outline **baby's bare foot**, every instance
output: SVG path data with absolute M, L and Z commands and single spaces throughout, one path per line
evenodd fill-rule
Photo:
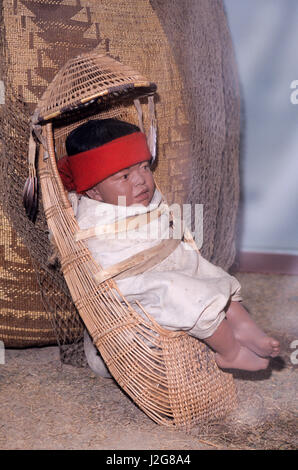
M 252 351 L 256 354 L 262 357 L 275 357 L 279 355 L 280 349 L 280 345 L 279 341 L 274 338 L 267 335 L 263 332 L 256 328 L 251 332 L 249 328 L 245 331 L 242 326 L 239 330 L 234 332 L 236 339 L 244 346 Z
M 237 302 L 232 302 L 227 312 L 227 320 L 233 331 L 235 338 L 244 346 L 252 351 L 256 354 L 262 357 L 276 357 L 280 351 L 280 346 L 279 341 L 274 338 L 269 336 L 260 328 L 256 324 L 246 310 Z
M 218 353 L 215 354 L 215 359 L 217 364 L 220 368 L 227 369 L 236 369 L 253 371 L 262 370 L 268 368 L 269 360 L 259 356 L 250 350 L 243 346 L 240 346 L 236 355 L 230 355 L 226 357 Z

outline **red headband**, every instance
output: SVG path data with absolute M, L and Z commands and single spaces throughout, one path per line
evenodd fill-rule
M 103 180 L 108 177 L 126 168 L 143 161 L 150 160 L 151 157 L 145 134 L 137 132 L 116 139 L 112 141 L 94 149 L 79 153 L 70 157 L 66 156 L 59 160 L 57 165 L 60 176 L 65 187 L 69 191 L 74 190 L 78 193 L 84 192 Z

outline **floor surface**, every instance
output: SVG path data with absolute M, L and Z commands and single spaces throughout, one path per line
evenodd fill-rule
M 196 425 L 190 432 L 170 430 L 156 424 L 134 405 L 112 380 L 96 377 L 90 369 L 60 364 L 58 346 L 5 351 L 5 363 L 0 365 L 0 449 L 145 449 L 152 450 L 247 449 L 297 449 L 297 423 L 298 414 L 297 391 L 298 363 L 298 276 L 249 274 L 236 274 L 242 285 L 244 303 L 258 323 L 268 332 L 278 337 L 282 345 L 281 356 L 272 361 L 268 370 L 255 373 L 239 372 L 234 373 L 238 396 L 238 407 L 225 420 L 203 428 Z

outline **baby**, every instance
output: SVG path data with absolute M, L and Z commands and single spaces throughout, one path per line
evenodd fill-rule
M 151 215 L 160 209 L 158 217 L 119 236 L 99 235 L 88 240 L 88 246 L 94 258 L 105 269 L 138 253 L 156 246 L 169 234 L 169 212 L 162 210 L 165 206 L 162 196 L 156 188 L 150 166 L 151 157 L 144 134 L 134 125 L 114 119 L 88 121 L 71 132 L 66 141 L 67 156 L 57 163 L 65 188 L 73 194 L 78 194 L 77 204 L 74 208 L 80 229 L 104 226 L 138 215 Z M 183 330 L 207 343 L 215 352 L 215 359 L 219 367 L 225 369 L 259 370 L 267 368 L 270 358 L 278 355 L 280 347 L 277 340 L 267 335 L 257 326 L 241 303 L 240 286 L 235 278 L 203 258 L 198 251 L 189 248 L 182 234 L 181 238 L 171 251 L 165 252 L 162 260 L 144 271 L 115 279 L 122 294 L 137 309 L 136 300 L 163 327 L 173 330 Z

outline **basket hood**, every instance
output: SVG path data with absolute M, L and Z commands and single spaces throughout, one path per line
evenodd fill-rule
M 137 98 L 154 94 L 156 90 L 156 85 L 134 70 L 109 56 L 93 52 L 80 55 L 67 61 L 65 65 L 60 69 L 42 96 L 33 115 L 31 120 L 33 125 L 43 124 L 43 122 L 55 119 L 89 105 L 95 102 L 102 103 L 106 103 L 112 99 L 120 99 L 130 97 Z

